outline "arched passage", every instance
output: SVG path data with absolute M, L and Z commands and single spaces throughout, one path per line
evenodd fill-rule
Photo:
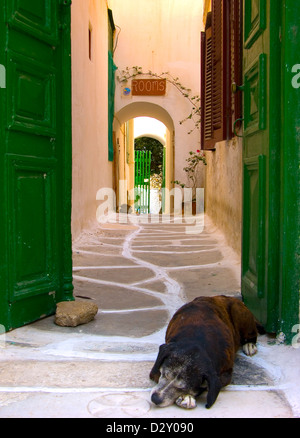
M 165 150 L 165 188 L 171 190 L 173 186 L 174 174 L 174 124 L 172 119 L 167 111 L 159 105 L 148 102 L 135 102 L 127 105 L 117 112 L 114 120 L 115 148 L 116 166 L 115 171 L 117 202 L 117 207 L 124 204 L 133 205 L 134 201 L 129 195 L 134 188 L 134 119 L 141 117 L 149 117 L 158 120 L 164 124 L 166 128 L 165 140 L 164 144 Z M 170 212 L 170 207 L 169 203 L 164 203 L 164 213 Z
M 126 122 L 131 119 L 138 117 L 152 117 L 160 121 L 167 127 L 170 132 L 174 131 L 174 124 L 172 119 L 168 112 L 162 107 L 156 104 L 149 102 L 134 102 L 125 106 L 115 114 L 115 127 L 117 123 L 122 124 Z

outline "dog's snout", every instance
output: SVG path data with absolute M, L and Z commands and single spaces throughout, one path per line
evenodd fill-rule
M 158 405 L 162 403 L 162 398 L 157 394 L 159 393 L 154 392 L 151 397 L 151 401 L 156 405 Z

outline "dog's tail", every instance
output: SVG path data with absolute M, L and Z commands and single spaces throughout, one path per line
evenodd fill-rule
M 260 335 L 266 334 L 266 331 L 261 323 L 256 319 L 255 320 L 257 330 Z

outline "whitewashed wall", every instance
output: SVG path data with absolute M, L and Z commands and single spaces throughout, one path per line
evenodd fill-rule
M 112 187 L 113 181 L 113 170 L 112 163 L 108 162 L 108 67 L 107 63 L 108 37 L 107 5 L 106 0 L 72 0 L 72 83 L 73 91 L 72 95 L 73 107 L 73 186 L 72 209 L 72 229 L 73 239 L 77 238 L 84 229 L 89 228 L 96 223 L 96 211 L 97 207 L 96 196 L 97 191 L 103 187 Z M 92 30 L 92 60 L 89 59 L 89 40 L 88 36 L 89 26 Z

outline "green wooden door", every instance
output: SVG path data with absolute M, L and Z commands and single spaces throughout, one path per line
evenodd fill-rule
M 279 2 L 267 0 L 244 0 L 244 47 L 243 51 L 244 99 L 244 136 L 243 155 L 244 179 L 243 224 L 242 275 L 242 293 L 245 302 L 268 331 L 276 331 L 278 318 L 279 270 L 279 248 L 280 218 L 279 211 L 280 189 L 280 73 L 280 13 Z
M 56 302 L 72 299 L 72 273 L 70 217 L 71 209 L 71 115 L 70 52 L 70 0 L 0 0 L 0 25 L 1 41 L 6 43 L 0 47 L 0 64 L 6 68 L 6 88 L 1 90 L 0 99 L 1 110 L 0 131 L 0 189 L 1 193 L 0 254 L 0 323 L 7 330 L 18 327 L 55 312 Z
M 281 198 L 281 246 L 280 250 L 281 260 L 281 268 L 280 295 L 281 299 L 280 314 L 280 330 L 285 336 L 287 342 L 297 343 L 299 341 L 300 317 L 300 225 L 300 128 L 300 62 L 299 58 L 300 50 L 299 26 L 300 20 L 300 1 L 285 0 L 281 2 L 282 12 L 282 68 L 283 72 L 282 85 L 282 139 L 281 158 L 282 162 L 281 171 L 281 187 L 282 191 Z

